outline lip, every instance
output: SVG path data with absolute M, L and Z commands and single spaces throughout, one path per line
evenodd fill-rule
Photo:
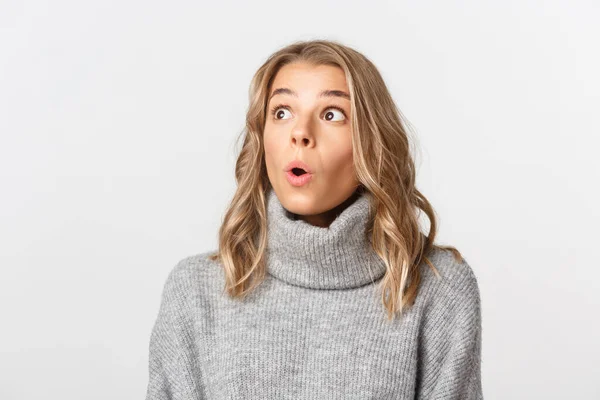
M 311 168 L 305 163 L 300 160 L 294 160 L 287 164 L 287 165 L 284 170 L 286 172 L 290 171 L 294 168 L 300 168 L 307 172 L 307 173 L 312 174 L 313 172 Z
M 293 185 L 294 186 L 302 186 L 309 182 L 311 180 L 313 175 L 310 173 L 305 173 L 299 176 L 296 176 L 291 170 L 286 172 L 286 177 L 289 183 Z
M 286 178 L 290 184 L 297 187 L 302 186 L 309 182 L 313 176 L 312 169 L 308 165 L 303 162 L 299 160 L 294 160 L 285 167 Z M 297 177 L 291 170 L 295 168 L 300 168 L 307 172 Z

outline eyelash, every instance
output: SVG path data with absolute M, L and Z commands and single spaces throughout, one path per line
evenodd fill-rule
M 275 115 L 278 109 L 283 108 L 290 110 L 289 109 L 289 105 L 285 104 L 277 104 L 270 110 L 270 114 L 273 116 Z M 330 109 L 334 109 L 340 111 L 347 119 L 347 116 L 344 110 L 338 106 L 330 105 L 325 108 L 325 110 Z

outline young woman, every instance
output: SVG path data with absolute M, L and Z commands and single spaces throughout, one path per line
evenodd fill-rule
M 436 221 L 432 206 L 415 186 L 415 170 L 402 117 L 375 66 L 362 54 L 337 42 L 318 40 L 293 43 L 270 56 L 253 77 L 243 145 L 236 164 L 237 189 L 221 225 L 218 250 L 189 256 L 178 262 L 165 282 L 161 305 L 150 339 L 148 399 L 482 399 L 481 372 L 481 315 L 478 282 L 470 266 L 455 247 L 435 245 Z M 421 233 L 418 218 L 423 211 L 430 221 L 428 234 Z

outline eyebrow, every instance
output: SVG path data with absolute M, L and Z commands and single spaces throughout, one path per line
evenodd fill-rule
M 327 97 L 339 97 L 344 98 L 350 100 L 350 95 L 344 91 L 338 90 L 324 90 L 318 94 L 318 98 Z M 274 96 L 278 94 L 288 94 L 293 96 L 298 97 L 298 94 L 294 91 L 288 88 L 276 88 L 272 93 L 269 98 L 269 100 Z

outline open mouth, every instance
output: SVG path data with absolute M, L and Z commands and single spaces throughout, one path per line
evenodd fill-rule
M 293 167 L 286 172 L 286 178 L 288 182 L 292 185 L 296 187 L 304 186 L 313 179 L 313 173 L 306 170 L 301 167 Z
M 306 173 L 306 171 L 300 168 L 293 168 L 292 171 L 293 174 L 297 176 L 300 176 Z

